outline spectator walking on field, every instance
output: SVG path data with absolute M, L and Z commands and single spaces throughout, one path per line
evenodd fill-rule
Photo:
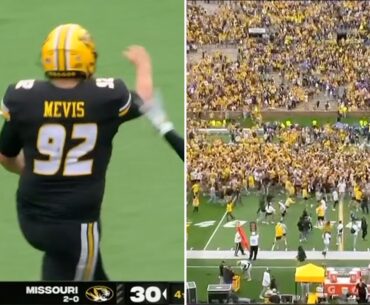
M 260 293 L 260 299 L 264 299 L 266 291 L 270 288 L 271 280 L 270 272 L 269 268 L 265 268 L 267 269 L 264 271 L 262 283 L 262 289 Z

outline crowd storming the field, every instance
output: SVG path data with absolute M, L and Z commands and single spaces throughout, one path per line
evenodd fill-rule
M 244 195 L 257 190 L 266 195 L 283 191 L 287 194 L 284 204 L 265 198 L 260 207 L 260 211 L 265 213 L 265 217 L 271 215 L 276 220 L 285 216 L 286 211 L 295 200 L 306 200 L 312 197 L 317 201 L 317 210 L 318 226 L 323 227 L 323 220 L 328 221 L 325 217 L 325 211 L 330 202 L 332 210 L 336 208 L 339 200 L 343 200 L 345 195 L 349 193 L 353 199 L 354 212 L 361 210 L 368 215 L 368 202 L 370 194 L 370 183 L 369 152 L 366 144 L 369 132 L 368 125 L 363 129 L 343 128 L 339 129 L 329 125 L 324 126 L 302 127 L 298 126 L 282 127 L 276 124 L 265 124 L 263 129 L 241 131 L 231 124 L 229 127 L 230 141 L 190 130 L 188 137 L 188 158 L 189 184 L 196 182 L 209 197 L 209 202 L 226 202 L 231 199 L 227 195 L 237 197 L 235 204 Z M 199 202 L 195 194 L 195 203 Z

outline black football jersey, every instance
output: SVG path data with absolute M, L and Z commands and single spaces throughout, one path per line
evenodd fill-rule
M 18 211 L 44 220 L 89 222 L 98 220 L 105 187 L 105 177 L 112 150 L 112 141 L 121 123 L 140 116 L 139 108 L 140 100 L 137 94 L 128 90 L 122 80 L 110 78 L 98 78 L 81 81 L 74 89 L 62 89 L 54 86 L 50 81 L 26 80 L 9 86 L 3 100 L 3 111 L 8 120 L 4 124 L 0 138 L 0 152 L 7 157 L 15 157 L 23 148 L 25 159 L 25 168 L 20 177 L 17 195 Z

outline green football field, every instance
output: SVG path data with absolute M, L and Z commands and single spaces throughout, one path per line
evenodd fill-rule
M 207 198 L 202 198 L 198 213 L 193 213 L 193 209 L 191 204 L 188 205 L 187 212 L 187 220 L 190 225 L 188 229 L 188 235 L 187 248 L 195 250 L 229 250 L 234 246 L 235 222 L 227 222 L 225 216 L 225 204 L 219 203 L 208 203 Z M 297 224 L 299 218 L 305 208 L 307 208 L 308 213 L 312 215 L 312 224 L 316 226 L 315 199 L 311 198 L 305 203 L 303 199 L 297 198 L 294 203 L 288 210 L 287 215 L 284 220 L 287 228 L 288 251 L 297 251 L 299 244 L 299 235 Z M 333 224 L 332 239 L 329 250 L 339 250 L 336 241 L 335 227 L 338 219 L 342 219 L 345 226 L 343 250 L 352 251 L 352 237 L 350 233 L 350 211 L 353 210 L 360 219 L 363 216 L 361 211 L 356 212 L 350 205 L 350 199 L 346 198 L 343 203 L 343 216 L 338 207 L 333 212 L 332 203 L 329 199 L 329 207 L 327 211 L 327 217 Z M 249 234 L 249 222 L 257 220 L 258 198 L 259 194 L 255 191 L 250 194 L 242 197 L 242 204 L 237 204 L 234 210 L 233 214 L 237 220 L 241 221 L 247 234 Z M 280 220 L 280 212 L 276 201 L 281 200 L 285 201 L 286 195 L 277 191 L 273 200 L 276 211 L 275 224 L 267 223 L 263 223 L 264 217 L 261 218 L 257 225 L 260 238 L 260 250 L 271 250 L 274 239 L 274 230 L 276 221 Z M 302 243 L 304 250 L 323 250 L 322 234 L 322 230 L 318 228 L 314 228 L 307 241 Z M 367 251 L 370 246 L 369 241 L 363 241 L 359 236 L 356 248 L 359 251 Z M 285 250 L 285 246 L 280 246 L 280 250 Z M 370 221 L 369 215 L 366 215 L 367 221 Z
M 99 56 L 96 74 L 101 77 L 122 77 L 131 88 L 135 87 L 134 68 L 121 55 L 122 50 L 132 44 L 144 45 L 152 56 L 154 71 L 155 86 L 161 90 L 169 116 L 179 132 L 183 134 L 184 32 L 184 3 L 178 0 L 163 0 L 159 2 L 151 0 L 111 0 L 107 1 L 89 0 L 44 1 L 40 0 L 1 0 L 0 16 L 1 47 L 0 52 L 0 96 L 4 93 L 8 84 L 23 79 L 43 78 L 40 62 L 40 47 L 49 31 L 61 23 L 78 23 L 87 28 L 95 40 Z M 182 280 L 184 271 L 183 163 L 144 119 L 139 119 L 122 126 L 115 139 L 113 154 L 109 168 L 102 212 L 103 235 L 101 247 L 106 270 L 112 280 Z M 1 208 L 0 223 L 1 252 L 0 259 L 0 280 L 40 280 L 41 254 L 29 246 L 22 236 L 18 226 L 15 205 L 15 196 L 17 177 L 0 169 Z
M 228 255 L 225 261 L 232 266 L 234 271 L 240 274 L 240 268 L 236 266 L 237 260 L 246 259 L 240 256 L 231 259 L 234 245 L 235 221 L 228 221 L 224 218 L 225 212 L 225 206 L 221 203 L 209 203 L 207 197 L 202 197 L 198 213 L 194 213 L 190 203 L 187 208 L 188 234 L 187 247 L 189 251 L 195 250 L 206 250 L 199 253 L 213 251 L 220 252 L 219 256 Z M 286 294 L 295 294 L 294 275 L 295 269 L 298 265 L 296 260 L 279 259 L 277 256 L 276 259 L 258 259 L 253 263 L 252 282 L 243 281 L 237 296 L 251 298 L 257 300 L 262 287 L 261 285 L 264 268 L 270 267 L 272 275 L 276 278 L 279 291 Z M 202 259 L 188 258 L 187 263 L 187 281 L 194 281 L 197 286 L 198 299 L 203 302 L 207 301 L 207 285 L 218 283 L 218 265 L 222 259 Z M 299 236 L 296 224 L 303 210 L 307 205 L 307 209 L 313 216 L 313 222 L 315 226 L 315 200 L 311 197 L 307 203 L 298 198 L 295 203 L 289 209 L 285 221 L 287 227 L 288 245 L 288 252 L 291 257 L 295 257 L 299 243 Z M 242 223 L 246 232 L 250 235 L 249 223 L 256 220 L 259 195 L 256 191 L 242 197 L 242 204 L 236 206 L 233 213 L 236 219 Z M 260 238 L 260 250 L 270 251 L 274 237 L 274 224 L 266 224 L 258 221 L 257 228 Z M 370 260 L 332 260 L 323 258 L 322 260 L 309 260 L 305 261 L 319 265 L 335 267 L 367 267 Z M 323 251 L 322 233 L 321 229 L 314 228 L 307 242 L 301 244 L 306 251 L 314 250 L 319 252 Z M 340 216 L 338 207 L 334 212 L 329 205 L 328 217 L 334 225 L 333 236 L 330 247 L 331 252 L 340 250 L 336 244 L 335 223 Z M 349 226 L 344 231 L 344 250 L 352 251 L 352 238 Z M 345 226 L 349 224 L 350 201 L 347 197 L 343 203 L 343 218 Z M 357 242 L 357 251 L 367 251 L 361 253 L 368 253 L 369 241 L 363 241 L 359 236 Z M 277 191 L 273 201 L 286 198 L 286 195 Z M 353 252 L 353 259 L 356 259 L 357 252 Z M 362 212 L 356 212 L 358 216 L 362 216 Z M 285 250 L 283 245 L 279 250 Z M 279 211 L 275 205 L 278 216 Z M 279 216 L 274 220 L 280 220 Z M 366 220 L 370 220 L 368 215 Z
M 237 293 L 239 297 L 250 298 L 259 301 L 259 297 L 262 287 L 262 283 L 263 273 L 267 266 L 271 271 L 271 276 L 275 277 L 279 292 L 283 294 L 295 294 L 295 288 L 294 278 L 296 266 L 298 266 L 296 261 L 272 260 L 258 260 L 253 264 L 251 273 L 252 281 L 242 280 L 239 292 Z M 219 282 L 218 275 L 218 266 L 221 262 L 218 260 L 201 260 L 194 259 L 188 260 L 187 273 L 187 281 L 193 281 L 196 283 L 197 289 L 198 302 L 207 302 L 207 288 L 209 284 L 215 284 Z M 319 266 L 328 267 L 350 268 L 354 267 L 367 268 L 369 261 L 367 260 L 354 260 L 342 261 L 328 260 L 322 261 L 318 260 L 316 261 L 306 261 L 309 263 L 313 263 Z M 236 264 L 236 260 L 226 260 L 226 264 L 230 265 L 235 273 L 240 274 L 241 272 L 240 268 Z M 298 286 L 297 293 L 301 293 Z

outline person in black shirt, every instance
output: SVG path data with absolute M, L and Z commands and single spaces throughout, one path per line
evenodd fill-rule
M 149 56 L 143 47 L 134 46 L 128 50 L 129 59 L 136 58 L 136 91 L 129 90 L 121 79 L 94 77 L 97 56 L 94 43 L 89 33 L 78 24 L 65 24 L 57 27 L 49 34 L 42 47 L 41 58 L 47 80 L 22 80 L 8 87 L 4 97 L 1 110 L 6 120 L 0 133 L 0 163 L 5 169 L 20 175 L 17 194 L 17 207 L 20 226 L 25 237 L 32 246 L 44 253 L 42 265 L 42 280 L 109 280 L 104 270 L 100 250 L 100 211 L 104 193 L 106 172 L 112 152 L 112 142 L 121 124 L 141 116 L 140 107 L 152 94 L 151 65 Z
M 219 276 L 220 284 L 223 284 L 223 278 L 225 265 L 225 261 L 222 261 L 220 265 L 219 266 Z
M 223 270 L 223 279 L 225 284 L 232 284 L 234 275 L 236 274 L 232 271 L 231 266 L 225 266 Z
M 361 222 L 362 238 L 365 242 L 367 240 L 365 239 L 367 235 L 368 225 L 366 219 L 366 217 L 362 217 Z
M 296 257 L 298 262 L 300 262 L 300 263 L 305 261 L 306 259 L 306 254 L 302 246 L 299 246 L 298 249 L 298 253 Z
M 368 203 L 369 200 L 368 195 L 365 195 L 362 200 L 361 205 L 362 212 L 367 215 L 369 214 L 369 210 Z
M 278 289 L 276 279 L 274 276 L 271 276 L 271 280 L 270 287 L 271 290 L 275 289 L 277 291 Z
M 367 303 L 367 296 L 368 292 L 367 289 L 367 285 L 360 279 L 359 283 L 356 284 L 356 290 L 358 295 L 358 299 L 357 300 L 359 304 L 362 304 Z

